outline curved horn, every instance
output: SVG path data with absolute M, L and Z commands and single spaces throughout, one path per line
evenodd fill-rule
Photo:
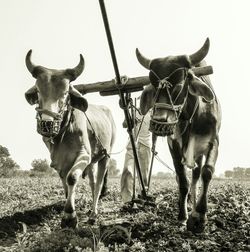
M 150 70 L 150 68 L 151 60 L 143 56 L 140 52 L 138 48 L 136 48 L 136 56 L 140 64 L 147 69 Z
M 25 60 L 26 66 L 30 73 L 33 74 L 33 72 L 36 66 L 31 62 L 31 58 L 32 50 L 29 50 L 26 56 Z
M 204 44 L 198 51 L 193 54 L 189 55 L 189 58 L 192 65 L 196 65 L 202 61 L 206 56 L 209 50 L 210 43 L 209 38 L 207 38 Z
M 81 53 L 80 56 L 80 61 L 76 67 L 71 69 L 67 69 L 66 72 L 69 76 L 70 81 L 74 81 L 78 76 L 80 76 L 84 69 L 84 59 Z

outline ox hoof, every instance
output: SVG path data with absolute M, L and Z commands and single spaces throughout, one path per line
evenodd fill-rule
M 99 199 L 102 199 L 110 194 L 110 191 L 106 190 L 102 192 L 101 193 Z
M 73 228 L 73 229 L 77 228 L 78 222 L 78 218 L 76 217 L 72 217 L 74 218 L 63 218 L 61 221 L 61 228 Z
M 97 214 L 96 214 L 92 212 L 89 217 L 88 222 L 88 224 L 93 225 L 95 224 L 97 218 Z
M 187 222 L 187 219 L 183 219 L 185 220 L 178 220 L 180 228 L 181 227 L 186 226 Z
M 206 219 L 202 219 L 198 217 L 190 215 L 187 221 L 187 230 L 192 232 L 193 233 L 202 233 L 204 231 L 206 224 Z
M 188 215 L 184 213 L 179 213 L 178 218 L 178 222 L 182 225 L 186 225 L 187 219 L 188 219 Z

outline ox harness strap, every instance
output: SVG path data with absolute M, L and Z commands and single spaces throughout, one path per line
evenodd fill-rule
M 98 144 L 99 142 L 101 149 L 98 153 L 98 154 L 93 157 L 91 161 L 93 163 L 95 163 L 99 161 L 105 157 L 110 158 L 110 153 L 108 153 L 106 148 L 104 148 L 104 146 L 101 141 L 97 134 L 96 133 L 93 126 L 86 113 L 84 111 L 84 114 L 90 126 L 94 136 Z
M 156 94 L 154 98 L 153 107 L 150 123 L 150 130 L 154 133 L 159 136 L 168 136 L 173 134 L 176 125 L 179 121 L 180 116 L 187 101 L 188 96 L 189 92 L 189 87 L 187 79 L 189 68 L 178 68 L 165 78 L 161 79 L 152 69 L 150 70 L 155 76 L 158 79 L 159 85 L 157 88 Z M 173 74 L 180 70 L 184 70 L 185 75 L 184 80 L 178 84 L 184 82 L 181 89 L 173 101 L 169 90 L 173 85 L 169 80 Z M 165 121 L 160 121 L 153 118 L 153 114 L 156 109 L 164 109 L 169 110 L 174 112 L 175 118 L 172 122 Z M 166 103 L 161 103 L 157 102 L 157 98 L 158 98 L 161 90 L 166 89 L 167 94 L 170 102 L 170 104 Z M 197 98 L 192 114 L 187 123 L 181 135 L 185 132 L 188 126 L 192 121 L 198 107 L 198 98 Z M 178 99 L 182 93 L 186 89 L 186 93 L 182 103 L 177 105 L 175 104 Z

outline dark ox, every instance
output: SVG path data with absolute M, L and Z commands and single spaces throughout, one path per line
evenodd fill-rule
M 98 200 L 102 189 L 103 182 L 107 169 L 108 158 L 105 154 L 104 148 L 109 153 L 111 150 L 114 139 L 115 131 L 115 125 L 110 110 L 103 106 L 89 105 L 83 96 L 72 86 L 70 82 L 76 79 L 82 72 L 84 68 L 84 60 L 81 54 L 79 63 L 74 69 L 58 70 L 50 69 L 40 66 L 35 66 L 31 61 L 31 49 L 26 56 L 26 65 L 29 71 L 36 80 L 35 85 L 25 93 L 26 100 L 32 105 L 37 103 L 37 131 L 43 136 L 43 140 L 50 151 L 51 159 L 51 166 L 57 170 L 62 181 L 66 197 L 62 227 L 77 227 L 77 217 L 75 209 L 75 189 L 80 176 L 84 173 L 88 173 L 93 199 L 92 213 L 89 218 L 91 222 L 95 220 L 97 213 Z M 93 165 L 98 161 L 98 167 L 96 181 L 93 172 Z
M 187 229 L 196 232 L 201 232 L 205 229 L 207 206 L 207 197 L 208 187 L 215 169 L 215 164 L 217 159 L 219 142 L 218 135 L 221 119 L 221 112 L 218 100 L 214 92 L 208 76 L 204 76 L 200 78 L 194 75 L 192 68 L 206 65 L 203 60 L 207 54 L 209 49 L 209 40 L 208 38 L 202 48 L 192 55 L 171 56 L 149 60 L 140 53 L 138 49 L 136 50 L 137 58 L 141 65 L 149 70 L 149 76 L 151 84 L 146 87 L 143 91 L 140 104 L 142 113 L 146 114 L 151 107 L 152 111 L 150 126 L 150 130 L 155 134 L 159 136 L 168 136 L 168 143 L 173 160 L 176 172 L 176 176 L 179 188 L 179 212 L 178 219 L 183 224 L 187 224 Z M 196 192 L 197 182 L 201 175 L 202 182 L 202 189 L 198 201 Z M 187 207 L 187 199 L 190 191 L 191 199 L 193 205 L 191 213 L 188 218 Z M 192 181 L 190 186 L 186 173 L 186 167 L 192 168 Z

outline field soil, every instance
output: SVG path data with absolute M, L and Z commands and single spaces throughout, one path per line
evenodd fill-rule
M 83 180 L 78 184 L 76 198 L 76 208 L 79 221 L 78 229 L 61 229 L 60 224 L 63 213 L 64 195 L 60 179 L 56 177 L 20 177 L 18 178 L 0 178 L 0 251 L 107 251 L 147 251 L 151 252 L 162 251 L 250 251 L 250 181 L 213 180 L 209 189 L 208 222 L 204 232 L 200 234 L 193 234 L 178 224 L 177 218 L 178 212 L 178 194 L 176 181 L 172 178 L 164 179 L 153 178 L 150 194 L 155 198 L 155 204 L 148 204 L 142 205 L 140 201 L 132 208 L 123 206 L 119 193 L 120 189 L 119 178 L 109 178 L 109 194 L 99 202 L 99 216 L 95 225 L 87 224 L 92 202 L 88 181 Z

